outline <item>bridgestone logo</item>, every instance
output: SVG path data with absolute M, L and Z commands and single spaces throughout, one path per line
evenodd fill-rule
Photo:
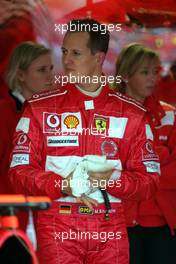
M 63 144 L 64 143 L 77 143 L 77 140 L 48 140 L 48 143 L 52 143 L 51 144 L 55 143 L 55 144 L 59 143 Z
M 47 139 L 47 145 L 50 147 L 64 147 L 69 146 L 67 147 L 74 146 L 79 146 L 79 143 L 78 136 L 72 136 L 68 135 L 70 136 L 48 136 Z

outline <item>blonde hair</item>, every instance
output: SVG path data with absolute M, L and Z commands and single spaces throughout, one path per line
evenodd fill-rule
M 32 42 L 23 42 L 16 47 L 12 53 L 8 64 L 6 72 L 5 77 L 6 82 L 11 90 L 19 90 L 21 93 L 21 85 L 17 75 L 18 70 L 27 70 L 31 63 L 41 55 L 46 54 L 51 52 L 51 50 L 50 49 L 45 47 L 44 45 Z
M 151 49 L 144 46 L 144 45 L 137 43 L 131 43 L 123 48 L 122 50 L 119 54 L 116 63 L 115 76 L 122 76 L 121 83 L 117 85 L 118 84 L 114 83 L 114 88 L 118 90 L 119 92 L 124 93 L 125 93 L 126 88 L 125 77 L 129 77 L 133 75 L 144 63 L 144 62 L 149 61 L 156 59 L 159 61 L 159 57 L 158 53 Z

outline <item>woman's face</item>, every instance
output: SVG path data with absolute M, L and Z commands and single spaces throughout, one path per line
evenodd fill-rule
M 131 77 L 127 77 L 126 92 L 126 94 L 130 96 L 143 103 L 146 98 L 151 95 L 152 95 L 155 89 L 156 83 L 158 81 L 159 73 L 160 63 L 158 59 L 152 59 L 154 60 L 144 62 Z
M 53 77 L 53 65 L 52 58 L 50 53 L 46 53 L 46 54 L 41 55 L 31 63 L 27 70 L 24 71 L 20 70 L 19 78 L 21 82 L 22 89 L 22 93 L 25 98 L 25 99 L 29 99 L 33 94 L 38 93 L 44 90 L 47 90 L 53 87 L 54 82 Z

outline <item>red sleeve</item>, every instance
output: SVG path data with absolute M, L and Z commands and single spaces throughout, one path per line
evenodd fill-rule
M 176 160 L 172 160 L 174 161 L 171 161 L 167 164 L 165 166 L 161 166 L 161 172 L 162 174 L 160 184 L 160 189 L 163 190 L 176 190 Z M 175 154 L 176 156 L 176 153 Z
M 171 132 L 168 136 L 168 144 L 167 144 L 170 154 L 168 159 L 167 162 L 163 162 L 161 161 L 161 174 L 160 189 L 163 190 L 176 190 L 176 116 L 174 122 Z M 165 161 L 167 157 L 163 157 L 163 160 Z
M 136 129 L 136 133 L 134 133 L 129 142 L 128 138 L 123 142 L 123 146 L 122 150 L 125 152 L 126 148 L 126 144 L 130 144 L 130 147 L 127 153 L 126 160 L 125 164 L 123 164 L 122 172 L 121 173 L 120 180 L 114 181 L 114 186 L 107 187 L 107 191 L 114 196 L 122 199 L 139 200 L 143 200 L 148 199 L 154 195 L 158 188 L 159 180 L 160 167 L 159 158 L 155 153 L 152 140 L 148 139 L 145 120 L 144 120 L 138 125 L 140 126 Z M 123 155 L 123 152 L 120 154 Z
M 30 105 L 27 105 L 24 111 L 23 115 L 18 124 L 14 136 L 14 146 L 13 151 L 11 157 L 11 163 L 9 172 L 9 176 L 15 192 L 20 193 L 27 195 L 47 195 L 52 199 L 56 199 L 61 197 L 61 193 L 62 177 L 50 171 L 46 172 L 44 167 L 42 166 L 43 162 L 44 150 L 44 146 L 42 132 L 38 123 L 34 116 Z M 20 144 L 21 141 L 24 144 Z

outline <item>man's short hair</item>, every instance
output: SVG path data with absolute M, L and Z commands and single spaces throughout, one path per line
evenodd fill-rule
M 89 35 L 88 48 L 90 48 L 92 54 L 94 54 L 97 52 L 103 52 L 106 54 L 108 50 L 109 40 L 109 32 L 105 24 L 101 24 L 97 21 L 93 19 L 77 19 L 75 20 L 71 20 L 68 24 L 68 29 L 66 35 L 67 33 L 82 32 L 88 32 Z

